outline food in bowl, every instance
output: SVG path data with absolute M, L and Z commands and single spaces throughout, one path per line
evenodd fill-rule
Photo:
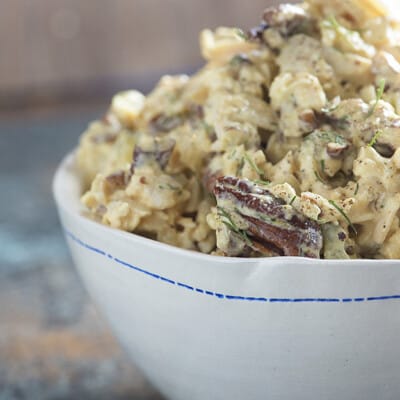
M 208 64 L 193 76 L 164 76 L 148 97 L 134 90 L 117 94 L 103 119 L 92 123 L 82 137 L 77 153 L 77 165 L 86 185 L 82 200 L 91 217 L 114 228 L 136 233 L 176 246 L 215 255 L 244 257 L 297 256 L 330 259 L 371 258 L 400 259 L 400 45 L 400 24 L 391 18 L 380 3 L 372 0 L 364 1 L 309 0 L 299 5 L 282 5 L 265 11 L 260 25 L 246 33 L 238 29 L 221 27 L 213 31 L 205 30 L 200 35 L 201 51 Z

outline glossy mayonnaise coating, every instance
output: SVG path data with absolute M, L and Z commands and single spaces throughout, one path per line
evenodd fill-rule
M 400 25 L 385 14 L 385 8 L 377 1 L 310 0 L 300 5 L 283 5 L 264 11 L 262 23 L 247 33 L 235 28 L 220 27 L 214 31 L 205 30 L 200 35 L 201 52 L 208 63 L 193 76 L 164 76 L 148 97 L 134 90 L 117 94 L 103 120 L 94 122 L 82 136 L 77 155 L 77 163 L 86 186 L 82 200 L 92 217 L 112 227 L 138 233 L 179 247 L 219 255 L 250 256 L 297 255 L 328 258 L 400 258 Z

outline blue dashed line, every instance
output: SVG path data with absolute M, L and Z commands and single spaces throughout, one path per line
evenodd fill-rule
M 293 302 L 315 302 L 319 299 L 313 298 L 297 298 L 293 299 Z
M 266 302 L 267 300 L 267 298 L 261 297 L 245 297 L 244 299 L 248 301 L 255 301 Z
M 270 297 L 269 302 L 290 302 L 293 300 L 289 298 L 271 298 Z
M 367 301 L 372 301 L 385 300 L 396 299 L 400 299 L 400 295 L 394 295 L 390 296 L 385 296 L 369 297 L 368 296 Z
M 302 303 L 306 302 L 323 303 L 335 303 L 368 302 L 377 301 L 400 300 L 400 295 L 373 296 L 367 297 L 355 297 L 333 298 L 308 297 L 300 298 L 282 298 L 272 297 L 274 298 L 231 295 L 215 292 L 194 287 L 184 283 L 175 281 L 135 266 L 111 255 L 82 241 L 73 234 L 71 232 L 65 231 L 66 235 L 79 245 L 88 250 L 106 257 L 114 261 L 119 264 L 151 277 L 170 284 L 175 285 L 184 289 L 221 299 L 254 302 L 285 303 Z
M 178 284 L 178 286 L 185 288 L 189 290 L 192 290 L 193 292 L 194 288 L 194 287 L 188 285 L 180 282 L 176 283 Z
M 246 298 L 242 296 L 226 295 L 225 298 L 229 300 L 245 300 Z
M 317 301 L 320 302 L 340 302 L 340 299 L 336 298 L 318 298 Z
M 161 276 L 160 279 L 165 282 L 175 285 L 176 283 L 176 282 L 167 278 Z

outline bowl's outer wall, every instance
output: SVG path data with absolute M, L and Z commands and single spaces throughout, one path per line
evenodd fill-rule
M 255 260 L 235 262 L 209 257 L 202 257 L 106 228 L 83 218 L 65 203 L 71 195 L 75 196 L 71 204 L 77 204 L 78 185 L 65 165 L 56 176 L 55 193 L 61 218 L 75 263 L 89 291 L 105 313 L 124 346 L 153 383 L 169 398 L 179 400 L 272 399 L 280 400 L 293 399 L 363 399 L 398 400 L 400 396 L 400 347 L 398 343 L 400 328 L 400 271 L 398 262 L 343 262 L 325 265 L 297 259 Z

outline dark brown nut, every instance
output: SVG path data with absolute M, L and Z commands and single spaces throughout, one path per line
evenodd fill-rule
M 223 175 L 221 171 L 220 170 L 216 171 L 213 172 L 208 169 L 207 168 L 203 176 L 202 182 L 204 187 L 208 192 L 212 194 L 214 190 L 214 189 L 217 179 Z
M 337 117 L 335 114 L 335 110 L 331 111 L 327 111 L 326 110 L 322 111 L 315 111 L 315 115 L 318 127 L 319 126 L 327 124 L 331 126 L 332 128 L 340 130 L 345 130 L 349 128 L 351 123 L 349 116 Z
M 169 132 L 181 125 L 183 123 L 183 119 L 181 115 L 176 115 L 168 116 L 164 114 L 159 114 L 150 120 L 149 125 L 149 129 L 151 134 L 165 133 Z
M 192 103 L 183 111 L 177 114 L 171 115 L 167 115 L 162 113 L 157 115 L 151 119 L 148 125 L 150 133 L 156 136 L 161 133 L 166 133 L 171 131 L 182 125 L 186 122 L 189 122 L 192 128 L 196 128 L 203 122 L 204 118 L 204 110 L 202 105 L 194 103 Z
M 267 23 L 265 22 L 261 22 L 261 24 L 249 30 L 249 31 L 247 34 L 248 38 L 251 40 L 257 41 L 261 41 L 262 40 L 264 31 L 269 27 Z
M 272 28 L 276 28 L 284 37 L 286 37 L 298 32 L 299 27 L 308 19 L 304 9 L 298 6 L 289 4 L 282 4 L 275 7 L 267 8 L 264 12 L 263 19 L 268 26 Z
M 265 188 L 255 184 L 248 180 L 225 176 L 217 179 L 214 189 L 214 193 L 216 197 L 218 209 L 222 211 L 221 218 L 228 218 L 227 226 L 231 227 L 232 235 L 241 236 L 248 246 L 254 250 L 266 255 L 302 256 L 314 258 L 320 258 L 320 254 L 323 244 L 323 239 L 321 229 L 318 223 L 304 216 L 282 200 L 274 196 Z M 230 255 L 235 255 L 236 249 L 229 248 L 227 249 L 220 249 Z M 237 221 L 239 226 L 247 229 L 239 229 L 232 222 Z
M 377 143 L 373 145 L 373 146 L 378 153 L 383 157 L 387 158 L 391 158 L 395 152 L 395 149 L 391 143 L 384 143 L 378 140 Z
M 318 126 L 318 122 L 314 112 L 312 109 L 307 109 L 309 110 L 304 110 L 299 116 L 301 127 L 302 132 L 309 133 L 315 130 Z
M 331 143 L 328 143 L 326 148 L 328 155 L 332 158 L 337 159 L 342 157 L 347 149 L 349 149 L 350 145 L 346 142 L 340 143 L 333 142 L 329 142 Z
M 118 171 L 118 172 L 111 174 L 106 177 L 106 181 L 107 183 L 113 190 L 118 189 L 124 188 L 127 184 L 130 178 L 129 174 L 127 174 L 123 171 Z
M 194 103 L 189 106 L 188 115 L 189 113 L 189 118 L 193 118 L 204 119 L 204 111 L 203 106 L 199 104 Z
M 161 140 L 155 140 L 149 145 L 144 148 L 138 145 L 135 146 L 133 154 L 133 161 L 131 165 L 131 173 L 133 174 L 136 168 L 146 164 L 157 163 L 161 169 L 165 169 L 168 163 L 176 143 L 174 139 Z
M 96 144 L 101 144 L 106 143 L 110 144 L 115 142 L 118 136 L 118 134 L 114 132 L 113 133 L 109 132 L 107 132 L 91 137 L 91 141 Z

